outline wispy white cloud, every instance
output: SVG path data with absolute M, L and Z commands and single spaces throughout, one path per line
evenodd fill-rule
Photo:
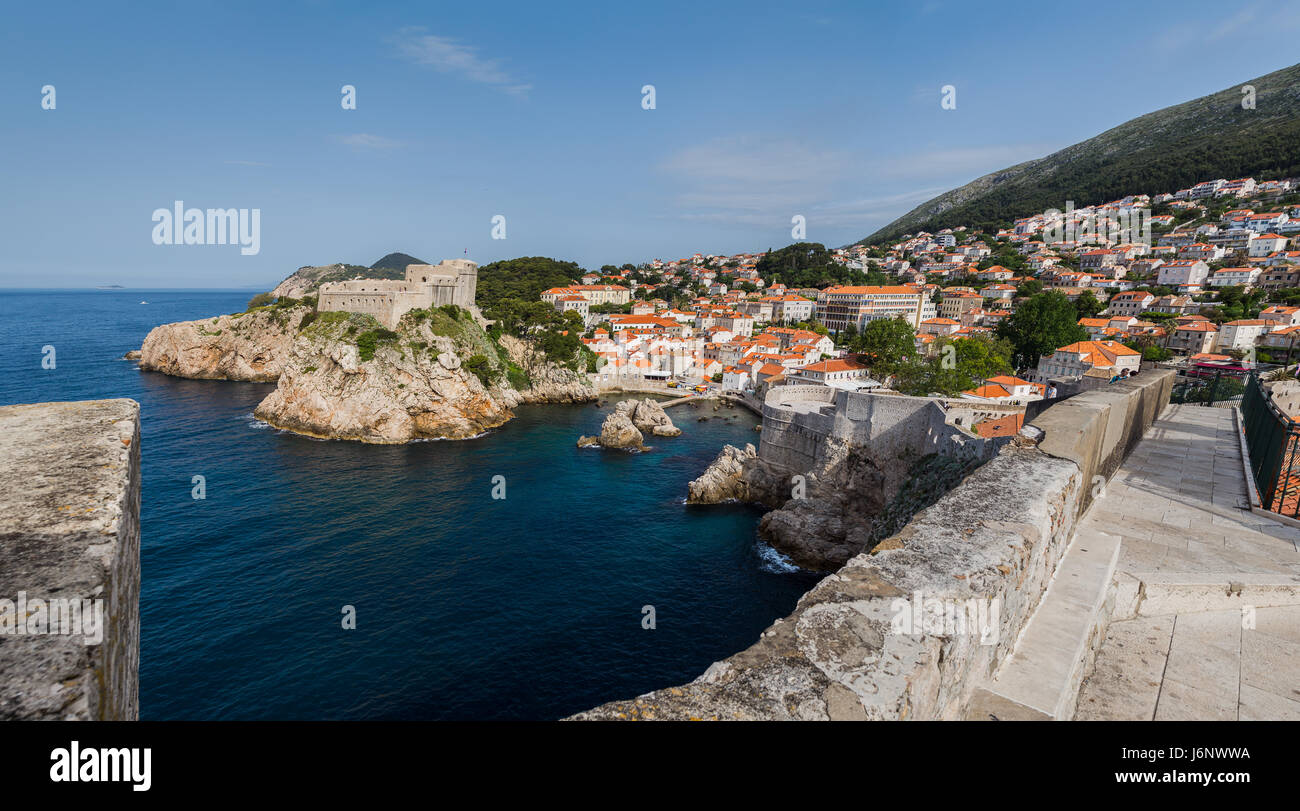
M 800 213 L 819 228 L 868 228 L 896 218 L 922 202 L 981 175 L 1050 153 L 1050 144 L 1014 144 L 931 150 L 879 158 L 782 139 L 752 135 L 716 139 L 679 150 L 661 163 L 659 169 L 674 179 L 679 189 L 675 199 L 680 219 L 710 223 L 769 227 L 788 226 L 792 216 Z
M 400 146 L 400 142 L 384 137 L 366 133 L 354 133 L 356 134 L 337 135 L 333 136 L 334 140 L 352 148 L 362 150 L 378 150 L 391 149 Z
M 1256 34 L 1262 31 L 1275 35 L 1300 28 L 1300 8 L 1293 4 L 1257 2 L 1235 10 L 1215 9 L 1211 20 L 1187 19 L 1164 26 L 1152 42 L 1153 49 L 1166 53 L 1180 52 L 1200 46 L 1224 44 L 1229 38 L 1247 33 Z
M 806 212 L 832 195 L 832 189 L 852 164 L 850 155 L 783 139 L 748 135 L 720 138 L 685 148 L 668 157 L 658 168 L 677 180 L 680 188 L 676 201 L 682 218 L 722 223 L 750 224 L 788 222 L 793 214 Z
M 677 215 L 676 219 L 722 225 L 734 225 L 784 229 L 791 227 L 791 217 L 796 213 L 804 216 L 811 230 L 822 233 L 826 229 L 869 229 L 892 220 L 919 204 L 947 190 L 947 187 L 938 186 L 913 189 L 902 193 L 875 197 L 853 198 L 825 203 L 796 206 L 753 204 L 743 207 L 686 209 Z
M 881 177 L 913 179 L 934 178 L 961 179 L 970 180 L 976 177 L 1049 154 L 1059 147 L 1048 143 L 1024 143 L 1020 144 L 1005 144 L 960 148 L 940 149 L 903 155 L 886 161 L 878 161 L 874 167 Z
M 451 38 L 427 33 L 423 27 L 408 27 L 400 30 L 391 40 L 401 57 L 415 64 L 431 67 L 441 72 L 461 76 L 472 81 L 492 86 L 514 95 L 526 95 L 533 85 L 516 80 L 504 67 L 501 60 L 481 56 L 475 47 L 461 43 Z

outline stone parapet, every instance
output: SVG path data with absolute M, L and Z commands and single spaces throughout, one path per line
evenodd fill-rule
M 1043 432 L 1037 445 L 1028 437 L 1002 448 L 999 454 L 870 553 L 859 554 L 804 595 L 793 612 L 768 628 L 753 646 L 711 666 L 694 682 L 603 705 L 573 717 L 577 719 L 958 719 L 967 717 L 975 693 L 1010 655 L 1071 543 L 1079 517 L 1090 501 L 1094 476 L 1109 476 L 1167 403 L 1172 380 L 1168 374 L 1144 374 L 1102 390 L 1083 393 L 1044 412 L 1032 425 Z M 981 627 L 958 632 L 903 626 L 918 598 L 957 608 L 997 604 Z
M 140 446 L 139 405 L 130 399 L 6 406 L 0 409 L 0 719 L 134 720 L 138 717 Z

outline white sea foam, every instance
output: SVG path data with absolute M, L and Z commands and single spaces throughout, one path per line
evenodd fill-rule
M 495 432 L 495 429 L 488 429 L 482 432 L 460 439 L 454 439 L 450 437 L 423 437 L 409 440 L 410 443 L 425 442 L 462 441 L 477 439 L 485 437 Z
M 756 550 L 760 559 L 760 569 L 771 573 L 782 574 L 792 573 L 800 571 L 800 567 L 792 563 L 788 557 L 763 541 L 757 541 Z

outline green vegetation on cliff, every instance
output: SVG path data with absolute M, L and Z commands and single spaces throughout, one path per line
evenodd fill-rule
M 504 299 L 517 299 L 527 302 L 537 302 L 541 292 L 551 287 L 566 286 L 581 278 L 586 271 L 574 262 L 568 262 L 545 257 L 522 257 L 490 263 L 479 268 L 476 297 L 476 304 L 485 311 L 496 306 Z
M 552 287 L 569 285 L 586 273 L 578 264 L 544 257 L 523 257 L 488 264 L 479 269 L 476 301 L 486 318 L 493 321 L 488 334 L 495 343 L 502 335 L 511 335 L 527 342 L 542 352 L 547 361 L 577 372 L 594 370 L 595 357 L 581 342 L 583 319 L 575 312 L 558 313 L 550 304 L 539 299 L 541 292 Z M 511 380 L 526 378 L 526 372 L 520 370 Z

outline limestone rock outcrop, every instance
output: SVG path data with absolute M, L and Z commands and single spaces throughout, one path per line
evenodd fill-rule
M 744 478 L 745 463 L 756 459 L 756 448 L 751 444 L 746 444 L 743 449 L 730 445 L 726 445 L 715 461 L 711 463 L 701 476 L 689 483 L 687 502 L 693 504 L 713 504 L 731 501 L 754 501 L 750 489 Z
M 616 409 L 605 418 L 599 435 L 579 437 L 578 447 L 591 447 L 598 446 L 611 449 L 638 450 L 645 450 L 644 435 L 633 422 L 627 411 L 623 409 Z
M 544 354 L 525 341 L 510 335 L 502 335 L 498 340 L 498 344 L 505 354 L 507 360 L 517 366 L 527 378 L 527 385 L 518 388 L 506 387 L 500 393 L 507 406 L 511 408 L 522 404 L 545 403 L 577 403 L 590 402 L 597 399 L 596 392 L 588 376 L 548 361 Z
M 495 341 L 487 336 L 475 311 L 417 310 L 404 315 L 394 330 L 385 329 L 370 316 L 334 311 L 316 312 L 308 302 L 266 306 L 245 313 L 163 325 L 152 329 L 139 352 L 140 369 L 183 377 L 279 383 L 276 389 L 254 410 L 255 417 L 273 426 L 316 437 L 389 444 L 429 438 L 461 439 L 476 436 L 513 418 L 511 408 L 524 403 L 578 403 L 597 399 L 590 379 L 576 368 L 554 363 L 526 341 L 506 335 Z
M 296 339 L 298 325 L 312 310 L 308 305 L 285 308 L 271 307 L 238 314 L 216 316 L 212 318 L 167 324 L 156 327 L 148 333 L 140 350 L 139 368 L 185 378 L 264 382 L 276 381 Z
M 894 532 L 914 514 L 935 501 L 979 463 L 979 456 L 920 454 L 906 445 L 888 445 L 881 439 L 862 441 L 850 437 L 824 436 L 817 441 L 811 463 L 795 467 L 777 460 L 789 459 L 765 447 L 760 455 L 750 444 L 744 450 L 728 445 L 700 477 L 688 484 L 687 503 L 702 504 L 737 501 L 761 504 L 771 509 L 759 521 L 758 532 L 770 545 L 803 569 L 832 571 Z
M 847 499 L 835 498 L 805 498 L 790 499 L 782 508 L 765 514 L 758 525 L 760 535 L 795 564 L 805 569 L 825 571 L 838 569 L 854 556 L 868 548 L 872 542 L 871 515 L 853 510 Z
M 760 519 L 759 534 L 796 565 L 810 570 L 833 570 L 864 549 L 872 540 L 872 516 L 854 490 L 828 487 L 813 474 L 793 474 L 773 466 L 758 456 L 752 443 L 742 449 L 727 444 L 701 476 L 689 483 L 687 502 L 691 504 L 711 504 L 736 501 L 761 504 L 773 508 Z
M 682 433 L 672 422 L 662 406 L 657 402 L 649 398 L 638 400 L 628 400 L 619 402 L 616 408 L 628 415 L 633 423 L 640 431 L 662 437 L 673 437 L 678 436 Z
M 277 388 L 254 410 L 254 416 L 273 426 L 316 437 L 358 440 L 371 443 L 400 443 L 423 438 L 466 439 L 503 424 L 513 416 L 509 408 L 479 377 L 465 368 L 453 338 L 435 333 L 427 321 L 404 320 L 401 329 L 366 353 L 347 336 L 367 326 L 362 316 L 354 316 L 307 329 L 296 341 L 282 371 Z
M 621 400 L 605 419 L 599 436 L 581 436 L 578 441 L 578 447 L 600 446 L 605 448 L 647 450 L 644 442 L 645 436 L 673 437 L 682 433 L 672 422 L 660 404 L 651 399 L 647 398 L 643 400 Z

